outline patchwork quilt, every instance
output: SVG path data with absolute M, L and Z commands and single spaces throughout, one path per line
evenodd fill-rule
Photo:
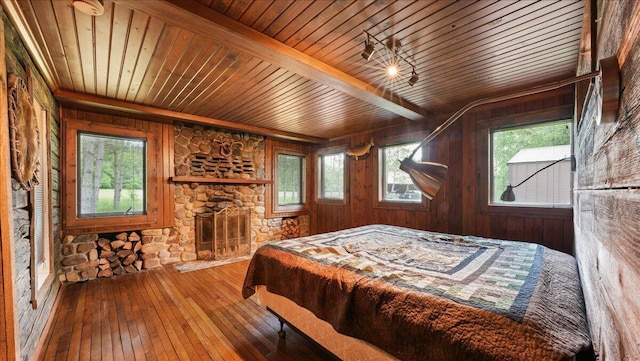
M 570 359 L 590 346 L 584 303 L 575 259 L 569 255 L 552 250 L 538 244 L 445 234 L 384 225 L 373 225 L 267 244 L 257 250 L 248 269 L 243 290 L 245 299 L 254 293 L 254 285 L 265 285 L 269 291 L 290 299 L 332 325 L 338 332 L 365 340 L 404 360 L 559 360 Z

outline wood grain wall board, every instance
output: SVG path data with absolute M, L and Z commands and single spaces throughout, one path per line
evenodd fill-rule
M 640 296 L 640 232 L 637 226 L 637 216 L 640 212 L 640 192 L 636 190 L 593 191 L 583 190 L 578 193 L 576 209 L 576 250 L 583 282 L 592 332 L 598 352 L 602 358 L 613 359 L 631 359 L 640 354 L 640 346 L 637 342 L 640 338 L 640 306 L 637 301 Z
M 432 148 L 429 160 L 449 164 L 449 173 L 437 196 L 431 203 L 431 211 L 411 211 L 384 206 L 371 208 L 377 180 L 369 173 L 377 167 L 372 156 L 351 162 L 351 195 L 348 206 L 341 206 L 318 204 L 312 214 L 312 224 L 317 223 L 317 233 L 352 227 L 367 223 L 384 223 L 443 232 L 469 234 L 490 237 L 536 242 L 567 253 L 573 253 L 573 238 L 571 209 L 562 212 L 530 211 L 510 207 L 501 213 L 486 212 L 476 198 L 476 194 L 483 188 L 478 183 L 485 174 L 478 165 L 481 160 L 477 155 L 480 151 L 476 129 L 478 121 L 494 118 L 505 118 L 512 122 L 537 116 L 547 117 L 570 114 L 572 107 L 571 89 L 564 89 L 543 94 L 486 106 L 466 114 L 464 119 L 453 126 L 431 143 Z M 385 130 L 339 139 L 349 144 L 361 143 L 373 137 L 378 147 L 380 139 L 397 136 L 414 131 L 422 131 L 426 136 L 429 125 L 412 123 L 409 127 L 393 127 Z M 319 147 L 330 146 L 331 143 Z
M 622 70 L 623 78 L 621 101 L 617 122 L 609 124 L 603 123 L 598 125 L 592 121 L 586 120 L 581 124 L 581 130 L 578 136 L 579 147 L 577 154 L 577 162 L 581 165 L 577 180 L 579 188 L 603 189 L 633 187 L 640 183 L 640 175 L 637 171 L 640 167 L 640 103 L 636 97 L 640 95 L 634 82 L 640 81 L 639 72 L 633 70 L 640 61 L 640 46 L 636 46 L 632 54 L 636 58 L 631 58 Z M 634 145 L 625 147 L 621 145 Z
M 15 307 L 14 301 L 16 298 L 14 294 L 15 290 L 14 277 L 15 260 L 14 245 L 14 229 L 13 212 L 10 202 L 3 202 L 0 206 L 0 279 L 2 283 L 0 287 L 0 357 L 9 360 L 17 359 L 20 355 L 20 342 L 16 320 Z M 0 136 L 0 185 L 1 197 L 5 199 L 12 199 L 10 141 L 8 132 L 4 131 Z M 8 104 L 7 81 L 5 74 L 7 74 L 5 39 L 5 28 L 4 19 L 0 19 L 0 101 L 2 112 L 0 118 L 3 124 L 9 124 L 7 105 Z
M 581 119 L 578 136 L 577 169 L 576 181 L 579 187 L 575 207 L 576 254 L 582 279 L 591 332 L 595 350 L 600 359 L 634 360 L 640 358 L 639 332 L 640 328 L 640 308 L 638 303 L 640 284 L 639 266 L 640 262 L 638 222 L 640 195 L 637 190 L 639 185 L 637 128 L 639 123 L 638 92 L 638 74 L 640 70 L 640 48 L 637 43 L 627 50 L 621 72 L 621 104 L 616 123 L 596 125 L 592 119 Z M 602 12 L 598 10 L 599 20 L 588 24 L 599 41 L 591 49 L 591 59 L 604 58 L 618 53 L 621 48 L 626 47 L 626 40 L 633 30 L 628 26 L 640 21 L 636 2 L 632 1 L 605 2 Z M 593 107 L 593 103 L 585 102 L 586 109 Z M 578 69 L 584 69 L 589 64 L 579 64 Z

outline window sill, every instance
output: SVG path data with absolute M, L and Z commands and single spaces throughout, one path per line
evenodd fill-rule
M 400 202 L 386 201 L 378 201 L 374 204 L 374 208 L 379 209 L 391 209 L 406 210 L 429 211 L 429 204 L 424 199 L 419 203 Z
M 558 217 L 563 218 L 569 217 L 573 215 L 573 209 L 571 206 L 550 208 L 549 207 L 525 205 L 521 204 L 492 204 L 486 206 L 483 213 L 490 215 L 502 215 L 525 216 L 540 216 L 550 218 Z

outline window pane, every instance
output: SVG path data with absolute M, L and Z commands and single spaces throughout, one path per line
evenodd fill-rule
M 298 205 L 303 203 L 303 180 L 304 158 L 299 156 L 280 154 L 278 156 L 278 205 Z
M 84 133 L 78 133 L 79 137 L 79 161 L 78 180 L 79 178 L 78 201 L 79 217 L 137 215 L 146 214 L 146 142 L 140 139 L 124 138 Z
M 500 198 L 509 184 L 514 187 L 515 201 L 507 203 L 525 204 L 538 206 L 571 205 L 571 122 L 565 121 L 544 123 L 525 127 L 498 130 L 492 131 L 492 152 L 493 156 L 492 165 L 492 203 L 505 204 Z
M 407 157 L 419 146 L 419 142 L 396 145 L 381 148 L 381 165 L 381 173 L 380 200 L 399 202 L 417 203 L 421 203 L 422 199 L 421 193 L 415 186 L 407 173 L 399 169 L 400 163 L 403 159 Z M 418 150 L 413 160 L 421 160 L 422 151 Z
M 342 152 L 338 153 L 321 155 L 319 159 L 319 198 L 324 199 L 344 199 L 344 177 L 345 153 Z

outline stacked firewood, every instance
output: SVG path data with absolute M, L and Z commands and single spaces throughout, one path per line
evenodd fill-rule
M 289 239 L 296 238 L 300 236 L 300 231 L 299 222 L 297 218 L 286 218 L 282 219 L 281 226 L 281 239 Z
M 130 235 L 124 232 L 117 235 L 115 240 L 111 240 L 106 238 L 101 238 L 97 239 L 99 257 L 98 272 L 97 277 L 110 277 L 113 275 L 119 275 L 127 273 L 132 273 L 142 270 L 143 262 L 140 258 L 140 251 L 142 244 L 140 237 L 137 233 L 133 232 Z
M 190 156 L 190 175 L 195 176 L 202 176 L 222 178 L 233 178 L 233 175 L 246 174 L 252 174 L 255 170 L 253 164 L 250 160 L 246 160 L 239 157 L 234 157 L 212 156 L 198 153 Z

